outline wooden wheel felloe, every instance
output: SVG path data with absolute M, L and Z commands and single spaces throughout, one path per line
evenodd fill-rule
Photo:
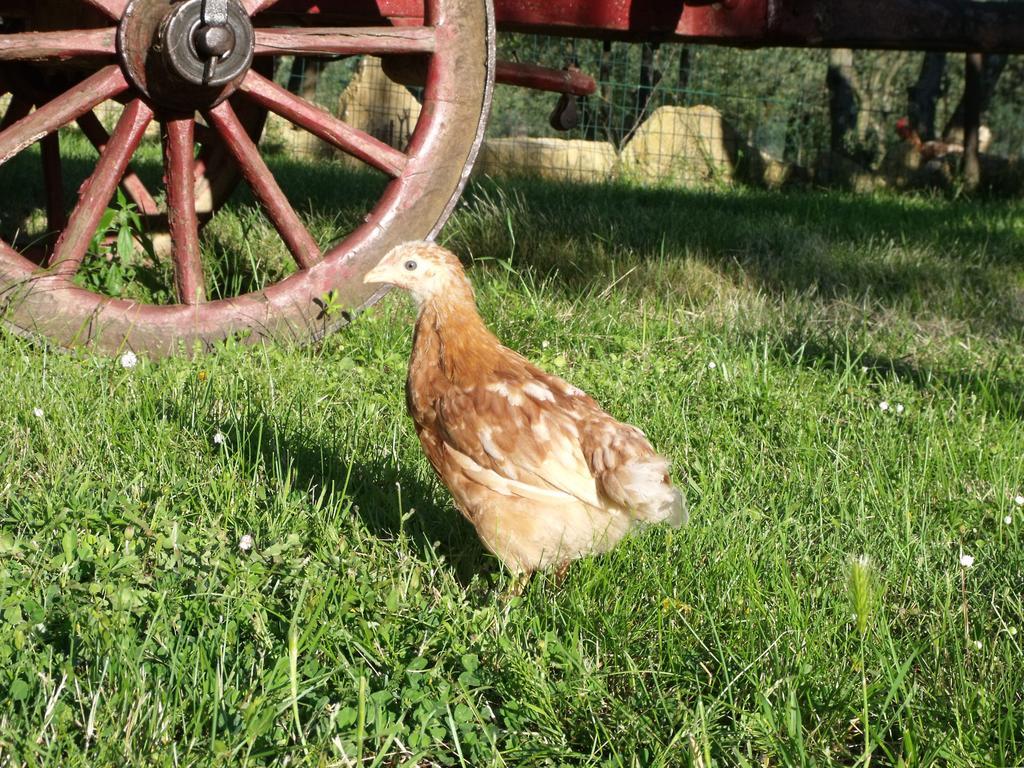
M 394 244 L 435 235 L 453 208 L 482 139 L 493 73 L 493 21 L 487 0 L 429 0 L 410 14 L 407 1 L 377 0 L 381 18 L 342 27 L 326 2 L 307 14 L 295 0 L 49 0 L 28 11 L 18 29 L 0 29 L 0 91 L 11 94 L 0 128 L 0 165 L 40 141 L 48 230 L 59 234 L 40 257 L 0 240 L 0 314 L 18 332 L 43 336 L 65 346 L 84 345 L 107 352 L 128 348 L 158 355 L 209 344 L 233 335 L 304 340 L 328 330 L 344 313 L 323 318 L 323 298 L 331 293 L 333 305 L 356 310 L 377 298 L 361 278 Z M 428 63 L 421 115 L 404 151 L 393 148 L 274 83 L 266 64 L 279 55 L 399 55 Z M 261 155 L 257 140 L 268 110 L 391 179 L 361 225 L 331 247 L 323 247 L 311 235 Z M 166 221 L 174 279 L 174 304 L 149 304 L 101 295 L 74 284 L 100 221 L 119 185 L 141 214 Z M 209 301 L 199 228 L 232 188 L 240 173 L 294 260 L 297 271 L 260 291 Z M 100 155 L 70 211 L 64 211 L 59 129 L 75 122 Z M 130 165 L 149 124 L 158 122 L 163 146 L 164 194 L 148 189 Z M 97 106 L 112 99 L 125 106 L 109 136 L 94 112 Z M 52 30 L 71 18 L 76 27 Z

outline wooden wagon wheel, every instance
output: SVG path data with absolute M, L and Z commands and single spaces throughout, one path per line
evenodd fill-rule
M 494 18 L 487 0 L 426 0 L 416 14 L 413 0 L 377 0 L 383 15 L 392 16 L 387 6 L 404 9 L 395 23 L 356 27 L 327 26 L 329 3 L 262 0 L 44 0 L 43 13 L 71 6 L 48 23 L 0 35 L 0 91 L 12 93 L 0 130 L 0 164 L 40 140 L 46 178 L 48 226 L 60 234 L 41 266 L 0 239 L 0 315 L 15 331 L 44 336 L 64 346 L 87 345 L 106 352 L 129 348 L 158 355 L 209 344 L 231 335 L 307 340 L 342 321 L 343 312 L 324 317 L 324 297 L 331 294 L 333 307 L 360 308 L 378 297 L 361 277 L 396 243 L 435 235 L 455 205 L 482 139 L 493 75 Z M 427 77 L 421 112 L 405 151 L 394 149 L 279 86 L 261 72 L 260 61 L 281 54 L 410 56 L 426 62 Z M 129 167 L 149 123 L 160 122 L 176 304 L 149 304 L 105 296 L 73 284 L 116 187 L 120 184 L 140 207 L 157 204 Z M 289 202 L 254 142 L 268 109 L 391 179 L 361 225 L 329 248 L 321 249 Z M 297 264 L 296 272 L 260 291 L 206 301 L 199 235 L 205 185 L 221 185 L 204 202 L 209 209 L 233 183 L 233 166 L 238 168 Z M 101 153 L 70 214 L 66 216 L 53 187 L 59 183 L 61 157 L 53 133 L 75 120 Z M 94 108 L 113 98 L 125 106 L 109 138 L 94 116 Z M 207 5 L 226 14 L 228 34 L 208 32 Z M 39 96 L 41 80 L 71 85 L 48 101 Z M 304 26 L 289 28 L 274 26 L 297 16 Z M 71 18 L 75 28 L 46 29 Z

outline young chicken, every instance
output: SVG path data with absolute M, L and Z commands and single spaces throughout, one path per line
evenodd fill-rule
M 458 259 L 443 247 L 427 242 L 410 242 L 394 248 L 364 278 L 365 283 L 387 283 L 408 290 L 417 304 L 418 313 L 406 389 L 408 408 L 427 458 L 487 547 L 513 572 L 524 575 L 553 564 L 562 568 L 575 558 L 608 550 L 639 524 L 666 521 L 679 526 L 687 517 L 683 495 L 670 483 L 667 460 L 656 453 L 640 429 L 617 421 L 581 390 L 535 366 L 497 341 L 477 313 L 473 291 Z
M 920 154 L 922 160 L 926 162 L 953 154 L 960 155 L 965 151 L 962 145 L 933 140 L 923 141 L 917 131 L 911 127 L 908 118 L 904 117 L 896 121 L 895 128 L 897 134 Z

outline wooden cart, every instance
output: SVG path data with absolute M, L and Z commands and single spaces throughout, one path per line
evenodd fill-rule
M 324 300 L 353 311 L 377 298 L 360 278 L 394 244 L 436 235 L 458 199 L 483 138 L 493 82 L 585 94 L 594 86 L 587 77 L 494 60 L 495 29 L 614 39 L 710 42 L 737 45 L 853 46 L 1006 51 L 1023 47 L 1024 4 L 939 0 L 723 0 L 715 4 L 623 0 L 479 0 L 0 0 L 0 92 L 9 95 L 0 127 L 0 165 L 39 142 L 49 238 L 20 250 L 0 240 L 0 316 L 17 331 L 108 352 L 127 348 L 159 355 L 210 344 L 229 336 L 309 338 L 340 322 L 345 312 L 324 320 Z M 312 237 L 262 157 L 257 142 L 270 111 L 390 179 L 360 226 L 326 248 Z M 271 79 L 274 56 L 338 56 L 381 55 L 390 75 L 423 86 L 422 109 L 403 152 L 347 124 Z M 298 266 L 292 274 L 262 290 L 210 300 L 204 283 L 200 232 L 241 180 L 246 181 Z M 153 231 L 167 232 L 174 278 L 173 303 L 147 305 L 85 289 L 74 281 L 118 185 Z M 75 123 L 100 153 L 71 210 L 65 210 L 59 129 Z M 163 146 L 163 189 L 148 189 L 131 166 L 148 125 L 158 122 Z M 110 135 L 96 114 L 97 106 L 114 99 L 124 107 Z

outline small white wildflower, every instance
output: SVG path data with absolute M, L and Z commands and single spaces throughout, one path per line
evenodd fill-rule
M 34 407 L 32 412 L 34 417 L 41 419 L 44 417 L 44 410 L 38 407 Z
M 884 412 L 888 411 L 890 407 L 889 402 L 884 400 L 879 403 L 879 409 Z
M 547 340 L 543 340 L 541 344 L 542 348 L 546 349 L 550 346 L 550 342 Z
M 862 373 L 866 374 L 867 372 L 868 374 L 869 368 L 866 366 L 862 366 L 861 369 Z
M 895 406 L 895 411 L 897 414 L 901 414 L 904 412 L 905 408 L 903 404 L 898 402 Z
M 132 351 L 130 350 L 123 353 L 120 357 L 120 364 L 123 369 L 133 369 L 138 363 L 138 356 Z
M 1024 506 L 1024 495 L 1017 494 L 1014 499 L 1014 503 L 1018 506 Z
M 961 566 L 965 568 L 970 568 L 974 565 L 975 559 L 973 556 L 963 553 L 961 553 L 959 560 Z
M 46 627 L 44 623 L 38 623 L 33 627 L 37 633 L 42 634 L 46 632 Z
M 1016 627 L 1012 626 L 1007 629 L 1008 634 L 1012 637 L 1016 636 L 1017 632 L 1017 631 Z
M 1008 525 L 1012 525 L 1013 519 L 1011 515 L 1006 515 L 1003 519 L 1004 524 Z
M 717 367 L 716 362 L 712 361 L 711 361 L 707 363 L 707 367 L 708 369 L 713 370 Z
M 978 651 L 982 649 L 982 643 L 979 639 L 974 642 L 975 647 Z
M 218 445 L 221 445 L 225 443 L 227 438 L 223 433 L 218 430 L 213 436 L 213 442 Z
M 240 550 L 247 552 L 253 548 L 254 544 L 254 537 L 250 534 L 246 534 L 240 537 L 238 545 Z

